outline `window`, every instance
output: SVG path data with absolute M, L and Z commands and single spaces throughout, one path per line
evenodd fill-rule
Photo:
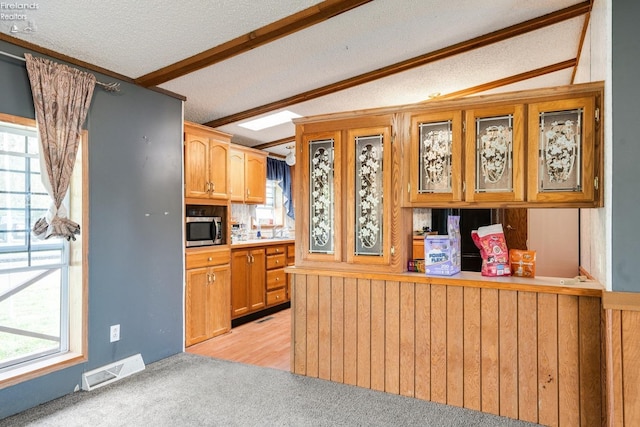
M 41 176 L 38 141 L 33 121 L 0 114 L 0 343 L 0 385 L 5 385 L 2 381 L 13 376 L 12 372 L 27 372 L 30 366 L 39 368 L 60 361 L 54 358 L 82 350 L 82 316 L 84 305 L 78 297 L 84 294 L 82 260 L 84 251 L 82 238 L 70 243 L 63 239 L 40 240 L 33 237 L 30 231 L 35 222 L 47 211 L 50 199 L 41 181 Z M 83 193 L 82 177 L 84 170 L 82 146 L 76 161 L 73 179 L 65 203 L 71 218 L 82 224 L 83 211 L 82 207 Z
M 265 204 L 256 206 L 256 218 L 258 223 L 262 226 L 283 226 L 285 222 L 284 220 L 285 214 L 283 204 L 283 193 L 279 185 L 278 186 L 279 181 L 271 180 L 267 180 Z

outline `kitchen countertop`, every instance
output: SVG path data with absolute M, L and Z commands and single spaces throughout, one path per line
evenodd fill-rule
M 288 244 L 295 243 L 295 239 L 291 238 L 264 238 L 262 239 L 255 239 L 239 241 L 234 243 L 230 245 L 231 249 L 260 246 L 270 246 L 282 244 Z

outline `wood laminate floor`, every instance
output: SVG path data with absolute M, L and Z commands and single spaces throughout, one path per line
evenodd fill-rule
M 186 352 L 254 365 L 290 371 L 290 344 L 291 340 L 290 309 L 285 309 L 257 320 L 234 328 L 228 333 L 194 345 L 187 348 Z

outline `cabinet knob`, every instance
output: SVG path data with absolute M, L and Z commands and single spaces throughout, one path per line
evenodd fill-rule
M 208 261 L 212 261 L 212 257 L 208 257 Z
M 277 278 L 274 280 L 279 281 L 279 277 L 275 277 Z
M 276 260 L 275 263 L 278 264 L 279 264 L 279 260 Z
M 279 298 L 279 295 L 276 295 L 276 300 L 280 299 Z

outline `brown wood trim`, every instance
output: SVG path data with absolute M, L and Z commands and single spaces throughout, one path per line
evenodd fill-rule
M 597 279 L 588 272 L 584 267 L 580 266 L 579 267 L 579 275 L 581 276 L 585 276 L 588 280 L 592 280 L 597 281 Z
M 211 121 L 205 124 L 212 127 L 216 127 L 238 121 L 287 106 L 323 96 L 369 82 L 420 66 L 479 48 L 552 25 L 591 12 L 591 1 L 586 1 L 581 3 L 499 30 L 431 52 L 363 74 L 283 99 Z
M 572 85 L 575 81 L 575 77 L 577 72 L 577 64 L 579 64 L 583 47 L 587 32 L 590 23 L 590 19 L 591 13 L 586 13 L 585 18 L 578 46 L 576 56 L 576 66 L 573 71 L 571 79 Z
M 577 59 L 572 59 L 561 62 L 522 73 L 472 87 L 444 95 L 425 101 L 426 102 L 431 102 L 434 100 L 442 100 L 458 98 L 483 92 L 500 87 L 519 82 L 572 67 L 576 67 L 577 63 Z
M 602 298 L 602 304 L 604 309 L 634 311 L 640 311 L 640 293 L 628 292 L 618 292 L 604 291 Z
M 137 78 L 136 83 L 146 87 L 158 85 L 222 61 L 239 54 L 243 53 L 324 21 L 371 1 L 372 0 L 325 0 L 325 1 L 243 35 L 217 46 L 183 60 Z
M 253 148 L 262 150 L 273 147 L 285 144 L 294 144 L 295 146 L 295 135 L 292 135 L 292 136 L 273 141 L 257 145 L 252 147 Z
M 419 283 L 424 284 L 483 288 L 567 295 L 597 297 L 602 297 L 603 288 L 600 283 L 591 281 L 581 282 L 577 285 L 560 285 L 560 278 L 542 277 L 531 279 L 511 277 L 486 277 L 474 272 L 462 272 L 452 276 L 428 276 L 423 273 L 387 273 L 357 270 L 350 271 L 336 270 L 328 270 L 320 268 L 308 268 L 296 266 L 297 267 L 286 267 L 285 272 L 290 274 L 313 275 L 347 278 L 360 278 L 364 279 Z

